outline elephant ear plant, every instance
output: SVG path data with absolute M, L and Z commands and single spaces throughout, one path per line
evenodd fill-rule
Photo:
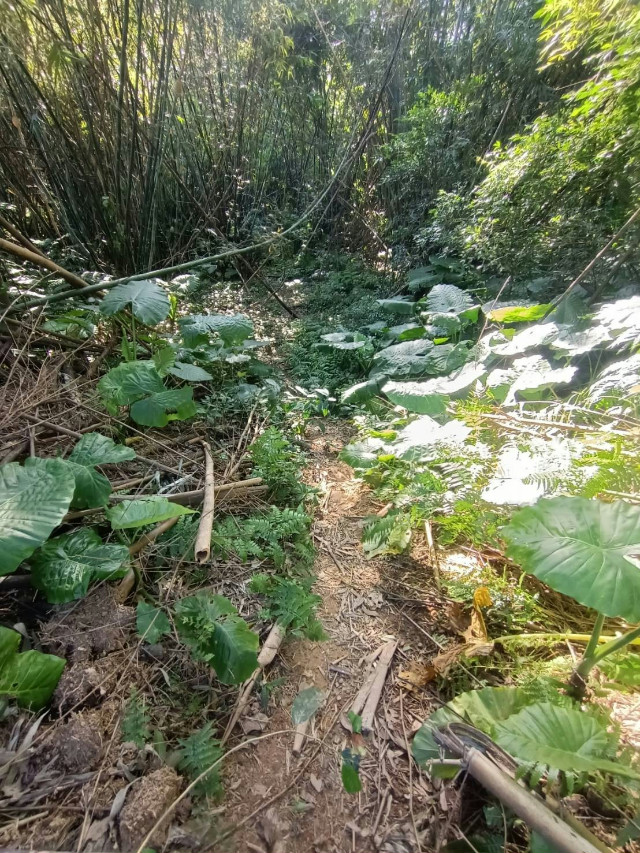
M 592 633 L 582 658 L 571 677 L 570 694 L 580 700 L 584 695 L 587 679 L 592 669 L 605 657 L 619 651 L 640 635 L 640 627 L 636 627 L 601 645 L 600 636 L 606 616 L 621 618 L 635 625 L 640 622 L 640 508 L 622 501 L 607 503 L 576 497 L 558 497 L 540 500 L 533 506 L 519 510 L 502 532 L 508 544 L 507 555 L 519 563 L 525 571 L 534 575 L 553 589 L 571 597 L 583 605 L 594 609 L 597 613 Z

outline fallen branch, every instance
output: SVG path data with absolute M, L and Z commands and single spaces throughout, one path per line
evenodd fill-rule
M 34 415 L 23 413 L 24 418 L 36 424 L 44 426 L 54 431 L 79 439 L 83 437 L 83 433 L 63 427 L 50 421 L 44 420 Z M 180 472 L 176 469 L 155 460 L 136 454 L 136 459 L 141 462 L 148 464 L 166 472 L 180 476 Z M 132 499 L 130 495 L 127 499 Z
M 272 627 L 264 643 L 258 658 L 258 666 L 252 675 L 244 683 L 239 694 L 234 710 L 221 739 L 221 744 L 225 743 L 241 716 L 249 701 L 255 685 L 262 671 L 273 662 L 286 634 L 286 628 L 280 623 L 276 622 Z
M 129 555 L 132 557 L 136 556 L 165 532 L 173 527 L 178 520 L 179 516 L 163 521 L 150 531 L 144 534 L 135 542 L 129 548 Z M 139 572 L 131 565 L 130 567 L 118 586 L 116 593 L 116 597 L 119 602 L 124 602 L 133 589 L 139 576 Z
M 227 499 L 237 499 L 264 495 L 267 491 L 267 487 L 261 484 L 251 485 L 251 480 L 228 484 L 224 484 L 215 488 L 216 499 L 221 496 Z M 193 491 L 160 496 L 173 503 L 189 506 L 197 506 L 202 502 L 204 495 L 204 490 Z M 88 509 L 69 512 L 63 517 L 63 523 L 65 523 L 105 511 L 102 506 Z M 117 503 L 126 500 L 139 500 L 150 495 L 130 494 L 124 495 L 113 493 L 109 497 L 110 503 Z M 261 482 L 261 478 L 251 478 L 257 480 Z
M 262 486 L 263 480 L 260 476 L 244 480 L 220 485 L 215 487 L 214 492 L 215 499 L 222 495 L 232 492 L 251 489 L 258 486 Z M 163 495 L 168 501 L 190 506 L 198 505 L 204 500 L 205 490 L 199 490 L 189 491 L 173 494 Z M 134 500 L 139 499 L 139 495 L 131 494 L 120 495 L 112 494 L 109 499 L 113 502 L 118 502 L 126 500 Z
M 0 213 L 0 224 L 5 230 L 9 232 L 14 239 L 28 250 L 35 254 L 45 257 L 39 248 L 38 248 L 24 235 L 3 216 Z
M 374 672 L 374 676 L 371 684 L 371 688 L 367 697 L 362 713 L 362 732 L 365 734 L 372 730 L 375 715 L 393 656 L 397 647 L 397 640 L 392 640 L 387 643 L 381 653 L 378 663 Z
M 205 458 L 205 483 L 202 510 L 195 545 L 195 557 L 198 563 L 202 564 L 208 561 L 211 551 L 211 540 L 213 519 L 215 506 L 214 470 L 210 447 L 207 442 L 202 441 Z
M 173 527 L 181 516 L 177 516 L 169 519 L 162 522 L 150 531 L 142 536 L 128 548 L 130 556 L 136 556 L 161 535 Z
M 437 731 L 434 735 L 437 743 L 444 746 L 455 754 L 462 755 L 467 772 L 472 776 L 501 802 L 515 813 L 532 829 L 537 832 L 555 849 L 564 853 L 604 853 L 609 849 L 581 823 L 571 816 L 570 823 L 558 816 L 547 803 L 509 775 L 480 750 L 465 744 L 463 750 L 459 748 L 460 740 L 446 731 Z
M 47 269 L 63 278 L 75 288 L 79 288 L 83 289 L 87 286 L 87 282 L 75 274 L 63 268 L 56 263 L 40 253 L 32 251 L 24 246 L 11 242 L 0 237 L 0 249 L 15 256 L 22 260 Z

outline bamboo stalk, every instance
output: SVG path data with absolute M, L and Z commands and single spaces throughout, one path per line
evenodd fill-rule
M 38 266 L 45 268 L 63 278 L 75 288 L 84 289 L 88 284 L 78 276 L 60 266 L 56 263 L 40 253 L 33 252 L 25 247 L 4 239 L 0 237 L 0 249 L 13 255 L 24 261 L 27 261 Z
M 195 544 L 195 557 L 198 563 L 202 564 L 208 561 L 211 551 L 211 540 L 215 503 L 214 470 L 210 445 L 202 440 L 205 458 L 205 482 L 203 500 L 203 504 L 198 531 Z
M 362 713 L 362 732 L 365 734 L 372 730 L 376 711 L 384 686 L 392 659 L 398 644 L 398 640 L 392 640 L 387 643 L 382 651 L 375 670 L 371 688 L 366 700 Z

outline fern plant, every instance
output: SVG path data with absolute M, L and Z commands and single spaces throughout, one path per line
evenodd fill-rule
M 212 766 L 221 759 L 224 753 L 219 740 L 212 735 L 212 723 L 208 722 L 200 729 L 192 733 L 189 737 L 179 740 L 180 748 L 178 752 L 179 757 L 177 767 L 180 771 L 184 773 L 193 781 L 210 768 L 209 772 L 200 780 L 193 790 L 195 794 L 210 796 L 217 796 L 221 794 L 223 789 L 220 777 L 220 763 L 213 767 Z
M 257 666 L 258 637 L 238 615 L 236 609 L 230 601 L 222 596 L 201 592 L 195 595 L 183 598 L 176 603 L 174 612 L 175 622 L 179 637 L 190 649 L 195 660 L 204 661 L 214 668 L 220 681 L 226 684 L 238 684 L 250 676 Z
M 306 571 L 313 562 L 315 552 L 309 532 L 311 519 L 303 510 L 297 509 L 272 507 L 268 514 L 253 515 L 241 520 L 228 517 L 216 524 L 212 536 L 212 544 L 215 550 L 224 557 L 234 553 L 244 562 L 251 558 L 272 561 L 276 568 L 281 569 L 289 564 L 297 573 Z
M 122 740 L 124 742 L 132 742 L 139 748 L 143 748 L 146 742 L 151 739 L 151 732 L 149 726 L 150 721 L 146 704 L 144 698 L 140 696 L 139 692 L 133 688 L 125 709 L 120 728 Z
M 311 581 L 291 580 L 259 573 L 251 578 L 249 585 L 251 592 L 266 597 L 266 602 L 261 614 L 264 619 L 278 622 L 296 636 L 303 636 L 311 640 L 322 640 L 326 638 L 322 625 L 316 616 L 316 611 L 322 599 L 310 591 Z
M 407 547 L 411 539 L 411 519 L 408 514 L 400 512 L 391 512 L 383 518 L 375 517 L 368 520 L 363 531 L 362 540 L 363 550 L 367 558 L 371 558 L 385 554 L 398 554 L 403 552 Z
M 252 475 L 262 477 L 269 488 L 271 499 L 282 503 L 297 504 L 304 499 L 309 490 L 299 477 L 304 459 L 303 454 L 293 445 L 288 440 L 280 430 L 275 427 L 270 427 L 250 446 L 249 453 L 253 466 Z

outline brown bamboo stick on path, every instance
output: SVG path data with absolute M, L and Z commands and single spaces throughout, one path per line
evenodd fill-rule
M 398 640 L 392 640 L 387 643 L 382 652 L 378 661 L 375 671 L 375 676 L 368 696 L 362 712 L 362 732 L 365 734 L 372 730 L 376 711 L 384 686 L 392 659 L 398 644 Z
M 64 279 L 74 287 L 83 289 L 87 286 L 87 282 L 75 274 L 67 270 L 45 256 L 41 254 L 34 252 L 19 244 L 0 238 L 0 249 L 22 260 L 44 268 L 55 273 Z
M 203 498 L 203 505 L 195 545 L 195 558 L 200 565 L 208 561 L 211 551 L 211 540 L 215 503 L 214 469 L 210 445 L 202 440 L 205 458 L 205 482 Z

